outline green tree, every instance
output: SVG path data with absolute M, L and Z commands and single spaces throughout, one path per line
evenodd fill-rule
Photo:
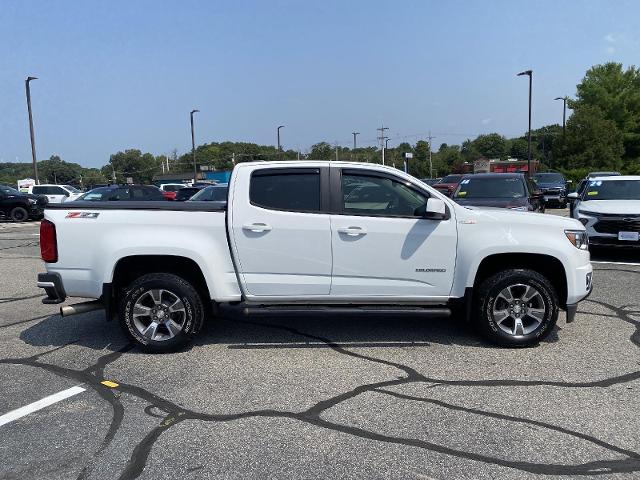
M 102 170 L 103 177 L 111 178 L 114 172 L 118 183 L 123 183 L 128 178 L 132 178 L 134 183 L 139 183 L 148 184 L 152 182 L 153 176 L 161 171 L 160 162 L 150 153 L 143 153 L 137 149 L 130 149 L 111 154 L 109 162 Z
M 580 84 L 577 85 L 577 96 L 576 100 L 569 101 L 569 106 L 577 112 L 585 107 L 594 107 L 600 109 L 603 118 L 613 121 L 622 136 L 624 148 L 623 158 L 628 165 L 640 159 L 640 70 L 633 65 L 624 71 L 622 64 L 610 62 L 603 65 L 596 65 L 589 69 Z
M 320 142 L 312 145 L 308 158 L 312 160 L 331 160 L 335 158 L 335 151 L 334 147 L 327 142 Z
M 556 149 L 558 156 L 564 159 L 563 167 L 568 169 L 587 168 L 591 170 L 619 170 L 623 164 L 622 157 L 625 151 L 622 133 L 618 129 L 614 121 L 606 118 L 602 111 L 598 107 L 588 106 L 584 106 L 576 110 L 567 122 L 566 139 L 560 148 Z
M 59 157 L 54 155 L 47 160 L 38 162 L 38 169 L 39 179 L 41 183 L 72 184 L 79 185 L 83 168 L 78 164 L 66 162 Z
M 506 146 L 506 138 L 497 133 L 490 133 L 492 134 L 480 135 L 473 141 L 475 149 L 479 152 L 481 156 L 492 159 L 502 159 L 506 158 L 507 149 Z

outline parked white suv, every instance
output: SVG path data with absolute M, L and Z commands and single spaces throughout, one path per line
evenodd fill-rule
M 91 302 L 61 308 L 62 315 L 103 308 L 107 319 L 117 316 L 130 338 L 149 351 L 169 351 L 183 346 L 201 330 L 205 317 L 215 315 L 218 304 L 242 302 L 246 313 L 283 309 L 287 311 L 361 312 L 393 316 L 408 313 L 429 317 L 456 314 L 477 326 L 490 341 L 507 346 L 532 346 L 552 331 L 560 309 L 567 310 L 567 321 L 573 320 L 578 304 L 592 289 L 592 270 L 584 225 L 573 219 L 533 213 L 466 208 L 413 177 L 394 168 L 364 163 L 275 161 L 237 164 L 229 181 L 228 202 L 80 202 L 50 206 L 41 225 L 40 247 L 47 272 L 38 276 L 38 285 L 48 293 L 44 303 L 61 303 L 69 296 L 99 299 Z
M 29 186 L 28 193 L 33 194 L 46 196 L 50 204 L 51 203 L 61 203 L 74 200 L 81 196 L 83 192 L 70 185 L 42 184 L 38 185 Z
M 635 247 L 640 247 L 640 176 L 607 176 L 588 179 L 586 185 L 581 194 L 575 193 L 569 194 L 568 199 L 573 202 L 572 217 L 577 219 L 586 227 L 591 243 L 595 245 Z

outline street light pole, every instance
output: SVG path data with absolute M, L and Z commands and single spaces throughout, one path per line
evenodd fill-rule
M 194 184 L 197 180 L 197 172 L 196 161 L 195 146 L 194 123 L 193 114 L 199 112 L 199 110 L 195 109 L 190 112 L 191 137 L 192 139 L 192 156 L 193 158 Z
M 527 172 L 527 176 L 530 177 L 531 175 L 531 159 L 532 155 L 531 136 L 531 128 L 532 106 L 532 70 L 527 70 L 517 74 L 517 76 L 521 76 L 526 75 L 529 77 L 529 97 L 528 130 L 528 156 L 527 165 L 528 167 Z
M 277 146 L 278 156 L 280 156 L 281 145 L 280 138 L 280 129 L 285 127 L 283 126 L 285 125 L 281 125 L 277 127 Z
M 563 102 L 563 141 L 565 136 L 566 130 L 566 103 L 569 97 L 565 96 L 563 97 L 556 97 L 555 100 L 562 100 Z
M 359 132 L 352 132 L 353 138 L 353 149 L 355 150 L 357 148 L 356 145 L 356 137 L 361 133 Z
M 34 179 L 37 185 L 39 184 L 36 155 L 35 144 L 35 139 L 33 123 L 31 102 L 30 85 L 31 81 L 38 78 L 29 76 L 25 81 L 26 92 L 26 96 L 28 109 L 29 125 L 30 131 L 30 136 L 32 155 L 33 169 Z

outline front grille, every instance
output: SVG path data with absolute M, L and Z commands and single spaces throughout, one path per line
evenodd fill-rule
M 615 216 L 619 218 L 606 218 L 600 217 L 598 221 L 595 223 L 593 228 L 600 233 L 617 234 L 621 231 L 636 232 L 640 232 L 640 217 L 633 217 Z

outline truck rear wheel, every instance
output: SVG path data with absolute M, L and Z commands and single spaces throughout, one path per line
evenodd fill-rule
M 159 353 L 175 351 L 187 345 L 201 329 L 204 318 L 204 310 L 201 298 L 194 286 L 181 277 L 166 273 L 152 273 L 140 277 L 127 287 L 120 301 L 119 310 L 120 323 L 126 334 L 145 351 Z
M 498 273 L 484 280 L 478 289 L 474 301 L 474 311 L 476 323 L 483 335 L 490 341 L 499 345 L 513 347 L 523 347 L 535 345 L 551 332 L 556 323 L 558 315 L 558 299 L 554 288 L 546 278 L 535 271 L 522 269 L 510 269 Z

